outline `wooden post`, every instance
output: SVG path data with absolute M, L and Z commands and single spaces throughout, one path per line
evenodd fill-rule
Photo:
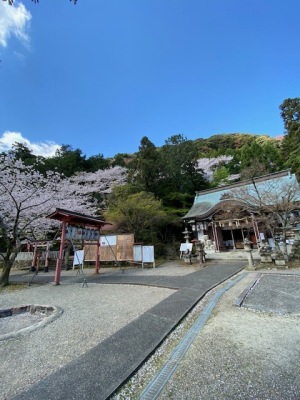
M 96 266 L 95 271 L 97 275 L 99 273 L 100 265 L 99 258 L 100 242 L 100 234 L 101 228 L 98 228 L 99 236 L 98 241 L 97 239 L 96 252 Z
M 65 221 L 63 221 L 62 226 L 62 230 L 60 246 L 59 254 L 59 258 L 57 259 L 56 268 L 54 281 L 54 285 L 59 285 L 60 283 L 60 279 L 61 269 L 62 265 L 64 248 L 65 236 L 67 224 Z
M 45 256 L 45 263 L 44 272 L 48 272 L 49 260 L 49 256 L 50 242 L 47 242 Z
M 233 250 L 236 250 L 236 247 L 234 237 L 232 228 L 229 230 L 231 231 L 231 235 L 233 244 Z
M 215 252 L 219 252 L 219 242 L 217 232 L 217 228 L 214 221 L 213 223 L 212 221 L 213 238 L 214 236 L 215 246 Z

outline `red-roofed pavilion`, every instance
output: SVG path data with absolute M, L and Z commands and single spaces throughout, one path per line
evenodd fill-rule
M 100 237 L 100 231 L 103 226 L 110 224 L 96 217 L 70 211 L 65 209 L 57 208 L 54 212 L 47 216 L 47 218 L 54 219 L 62 222 L 62 231 L 60 245 L 59 256 L 57 260 L 56 267 L 54 282 L 55 286 L 60 284 L 60 277 L 62 265 L 63 258 L 63 254 L 65 242 L 66 229 L 68 225 L 78 227 L 90 228 L 94 228 L 98 231 Z M 100 242 L 101 241 L 97 240 L 96 261 L 96 273 L 100 272 L 99 271 L 99 252 Z

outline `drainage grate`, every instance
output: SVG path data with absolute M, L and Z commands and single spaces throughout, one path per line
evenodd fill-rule
M 216 293 L 192 326 L 185 335 L 181 341 L 176 347 L 167 362 L 153 379 L 147 386 L 141 394 L 140 400 L 153 400 L 157 399 L 159 395 L 177 368 L 180 361 L 189 348 L 192 343 L 203 327 L 220 298 L 223 294 L 248 274 L 244 273 L 234 280 L 230 282 Z

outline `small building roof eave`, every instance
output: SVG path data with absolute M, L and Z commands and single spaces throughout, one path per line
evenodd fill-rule
M 57 220 L 62 222 L 66 222 L 71 225 L 84 226 L 91 226 L 100 228 L 104 226 L 105 225 L 112 225 L 108 222 L 104 221 L 99 218 L 67 210 L 59 208 L 55 208 L 57 209 L 46 217 L 47 218 Z

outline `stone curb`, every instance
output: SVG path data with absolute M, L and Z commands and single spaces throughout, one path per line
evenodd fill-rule
M 24 328 L 19 329 L 19 330 L 0 335 L 0 341 L 6 340 L 18 337 L 26 334 L 35 330 L 43 327 L 50 323 L 56 319 L 63 313 L 63 309 L 62 308 L 57 306 L 43 305 L 22 305 L 17 308 L 34 307 L 54 308 L 53 314 L 52 312 L 51 315 L 47 316 L 41 321 L 37 323 Z

